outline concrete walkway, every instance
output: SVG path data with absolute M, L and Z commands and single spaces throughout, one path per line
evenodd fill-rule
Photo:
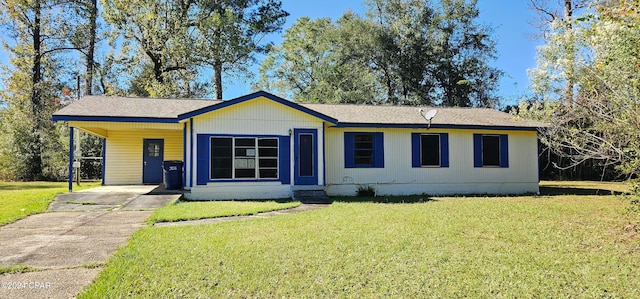
M 146 226 L 146 220 L 152 213 L 154 209 L 180 197 L 180 194 L 169 194 L 151 195 L 157 186 L 118 186 L 114 187 L 101 187 L 78 192 L 59 195 L 50 206 L 51 212 L 33 215 L 10 224 L 0 227 L 0 266 L 5 267 L 23 265 L 38 269 L 34 272 L 0 275 L 0 298 L 72 298 L 92 282 L 110 256 L 121 246 L 125 245 L 129 237 L 136 231 Z
M 154 226 L 159 227 L 179 226 L 207 224 L 223 222 L 242 220 L 250 219 L 271 217 L 281 215 L 285 215 L 324 208 L 329 206 L 332 204 L 302 204 L 299 206 L 294 208 L 282 210 L 259 213 L 255 215 L 241 216 L 222 217 L 205 219 L 197 220 L 181 221 L 173 222 L 165 222 L 155 223 Z

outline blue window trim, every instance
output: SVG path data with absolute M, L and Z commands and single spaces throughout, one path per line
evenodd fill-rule
M 196 153 L 197 159 L 197 185 L 207 185 L 208 183 L 223 182 L 280 182 L 283 184 L 290 184 L 290 153 L 289 149 L 290 143 L 290 136 L 278 135 L 274 135 L 220 134 L 197 134 L 197 149 Z M 265 179 L 210 179 L 210 143 L 212 137 L 227 137 L 232 138 L 236 137 L 241 138 L 278 138 L 278 179 L 271 178 Z
M 345 168 L 384 168 L 384 137 L 383 132 L 344 132 L 344 146 Z M 355 164 L 355 135 L 371 135 L 373 138 L 373 164 Z
M 473 134 L 474 166 L 476 168 L 508 168 L 509 166 L 508 134 Z M 499 156 L 500 166 L 483 166 L 482 147 L 482 136 L 499 136 L 499 147 L 500 149 Z
M 449 142 L 448 133 L 411 133 L 411 146 L 412 168 L 449 168 Z M 433 165 L 423 166 L 421 162 L 421 146 L 422 148 L 421 139 L 421 135 L 439 135 L 440 147 L 440 165 Z

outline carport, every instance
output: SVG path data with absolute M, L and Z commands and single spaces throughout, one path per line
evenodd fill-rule
M 147 184 L 156 185 L 162 183 L 162 162 L 168 160 L 187 161 L 187 155 L 185 143 L 188 134 L 192 134 L 191 123 L 192 119 L 179 119 L 180 115 L 216 104 L 218 101 L 187 99 L 183 100 L 116 97 L 88 96 L 61 109 L 53 114 L 53 121 L 67 121 L 70 131 L 69 174 L 69 192 L 73 191 L 74 156 L 73 144 L 75 136 L 73 128 L 103 139 L 102 152 L 103 167 L 102 172 L 102 185 L 142 185 Z

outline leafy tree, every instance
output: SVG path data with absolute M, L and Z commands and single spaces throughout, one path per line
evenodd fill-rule
M 282 93 L 291 93 L 292 97 L 298 101 L 305 102 L 367 103 L 376 103 L 376 93 L 375 76 L 366 66 L 366 60 L 363 64 L 360 52 L 369 42 L 366 35 L 359 36 L 352 33 L 362 31 L 359 27 L 368 25 L 351 13 L 346 13 L 337 23 L 333 23 L 329 18 L 324 18 L 313 20 L 307 17 L 302 17 L 290 28 L 286 31 L 284 40 L 281 46 L 274 47 L 263 63 L 260 70 L 262 74 L 261 80 L 258 85 L 260 88 L 277 90 Z
M 12 41 L 3 41 L 3 47 L 9 51 L 11 66 L 3 66 L 4 84 L 6 89 L 2 91 L 2 97 L 5 107 L 2 111 L 2 131 L 4 140 L 2 154 L 4 176 L 8 178 L 28 180 L 53 179 L 60 178 L 64 170 L 60 163 L 64 159 L 59 153 L 59 148 L 64 148 L 59 137 L 62 132 L 50 119 L 51 114 L 59 105 L 58 92 L 61 88 L 58 75 L 64 68 L 64 64 L 59 62 L 57 55 L 64 51 L 74 49 L 73 45 L 69 44 L 70 34 L 68 20 L 72 19 L 72 3 L 46 0 L 3 0 L 0 6 L 0 16 L 4 30 Z
M 490 28 L 474 23 L 479 14 L 476 1 L 454 0 L 442 0 L 435 3 L 417 0 L 394 0 L 390 1 L 370 0 L 368 16 L 379 23 L 380 27 L 377 40 L 382 53 L 377 60 L 384 77 L 388 92 L 387 101 L 392 103 L 413 104 L 438 104 L 448 106 L 495 106 L 498 100 L 494 93 L 499 79 L 503 72 L 488 65 L 488 61 L 495 58 L 495 43 L 490 37 Z
M 213 72 L 213 83 L 216 99 L 222 99 L 223 92 L 222 75 L 233 72 L 246 74 L 248 65 L 255 61 L 254 52 L 264 52 L 267 46 L 261 42 L 267 34 L 280 31 L 285 22 L 288 13 L 282 9 L 281 1 L 275 0 L 198 0 L 198 11 L 195 26 L 197 32 L 195 36 L 195 44 L 198 50 L 196 59 L 201 63 L 212 68 Z
M 461 106 L 494 106 L 498 98 L 493 94 L 502 72 L 489 66 L 488 61 L 495 57 L 495 44 L 489 36 L 489 29 L 475 23 L 478 13 L 475 1 L 443 0 L 434 5 L 430 2 L 418 0 L 367 0 L 368 11 L 365 19 L 347 11 L 335 24 L 326 18 L 313 21 L 307 18 L 301 19 L 285 34 L 285 41 L 269 55 L 262 67 L 261 86 L 281 88 L 293 93 L 295 100 L 327 102 L 334 99 L 344 102 L 401 104 L 435 104 Z M 341 96 L 346 89 L 350 101 Z
M 491 29 L 473 22 L 478 16 L 477 1 L 442 0 L 441 19 L 439 23 L 441 33 L 437 35 L 441 38 L 437 43 L 444 46 L 436 51 L 438 61 L 435 73 L 435 81 L 439 83 L 433 96 L 440 100 L 444 106 L 481 106 L 496 107 L 498 100 L 497 96 L 493 92 L 497 89 L 499 80 L 503 72 L 489 65 L 488 61 L 496 58 L 495 43 L 490 37 Z
M 211 67 L 213 71 L 213 85 L 216 98 L 222 98 L 222 75 L 234 72 L 245 73 L 249 64 L 254 61 L 254 53 L 263 51 L 266 45 L 261 43 L 265 35 L 280 30 L 288 13 L 281 9 L 281 2 L 274 0 L 163 0 L 159 1 L 145 0 L 105 0 L 105 20 L 115 28 L 113 33 L 124 38 L 123 53 L 130 49 L 129 43 L 133 43 L 132 54 L 126 55 L 129 59 L 126 69 L 132 76 L 133 84 L 129 90 L 135 95 L 148 96 L 200 96 L 210 85 L 199 82 L 202 67 Z
M 135 95 L 164 97 L 168 96 L 174 96 L 179 93 L 179 85 L 188 84 L 171 80 L 188 81 L 172 75 L 178 71 L 194 71 L 195 63 L 191 56 L 192 46 L 189 28 L 195 19 L 195 2 L 190 0 L 165 0 L 161 1 L 149 0 L 104 0 L 104 20 L 115 29 L 111 32 L 114 36 L 123 38 L 123 44 L 120 49 L 128 59 L 125 70 L 137 80 L 141 82 L 144 92 L 139 92 Z

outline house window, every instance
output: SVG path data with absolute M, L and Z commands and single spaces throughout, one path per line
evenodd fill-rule
M 157 143 L 149 143 L 147 149 L 147 156 L 150 157 L 160 157 L 161 146 Z
M 499 136 L 495 135 L 482 135 L 482 166 L 500 166 L 500 140 Z
M 496 135 L 498 134 L 474 134 L 474 167 L 496 167 L 507 168 L 509 164 L 508 151 L 508 135 L 504 134 Z
M 234 162 L 235 174 L 235 178 L 256 178 L 256 168 L 256 138 L 235 138 L 235 147 L 234 151 L 235 153 Z
M 258 174 L 259 178 L 263 179 L 270 178 L 278 178 L 278 139 L 274 138 L 265 138 L 263 139 L 258 139 L 258 151 L 259 163 Z
M 211 164 L 210 179 L 278 179 L 278 138 L 231 137 L 211 137 Z
M 211 179 L 228 179 L 232 178 L 233 168 L 232 169 L 233 153 L 233 138 L 211 138 L 211 170 L 210 175 Z
M 421 136 L 421 166 L 440 166 L 440 136 L 436 134 L 425 134 Z
M 383 133 L 379 132 L 363 132 L 345 132 L 344 135 L 345 159 L 345 168 L 384 168 L 384 150 Z
M 449 167 L 448 133 L 428 133 L 424 134 L 418 133 L 412 133 L 412 167 L 416 168 L 423 167 Z
M 370 167 L 373 166 L 374 159 L 373 156 L 374 149 L 373 148 L 373 134 L 368 133 L 366 134 L 354 134 L 354 164 L 357 166 L 366 166 Z

